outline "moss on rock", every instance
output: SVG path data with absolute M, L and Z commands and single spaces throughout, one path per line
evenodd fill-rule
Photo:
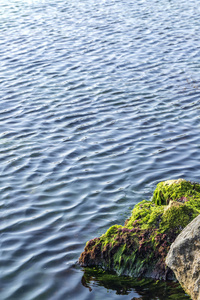
M 136 205 L 133 210 L 130 218 L 126 220 L 124 226 L 120 225 L 115 225 L 109 228 L 107 232 L 100 237 L 89 241 L 86 245 L 84 250 L 79 259 L 79 263 L 83 266 L 87 266 L 92 267 L 97 266 L 107 270 L 115 271 L 120 275 L 127 275 L 137 277 L 141 276 L 164 279 L 169 278 L 173 279 L 173 273 L 167 272 L 165 261 L 166 256 L 172 243 L 183 228 L 197 216 L 200 212 L 200 184 L 190 182 L 182 179 L 176 180 L 169 180 L 158 184 L 153 196 L 152 201 L 148 201 L 144 200 Z
M 162 182 L 160 182 L 157 186 L 156 190 L 154 192 L 152 201 L 157 205 L 165 205 L 169 204 L 170 200 L 182 202 L 188 201 L 195 198 L 199 198 L 200 196 L 200 185 L 197 183 L 192 183 L 183 179 L 179 179 L 177 180 L 169 180 Z

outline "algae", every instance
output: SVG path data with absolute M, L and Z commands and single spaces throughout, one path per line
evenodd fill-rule
M 124 226 L 120 225 L 114 225 L 108 229 L 106 233 L 99 237 L 89 241 L 79 259 L 80 265 L 89 267 L 93 267 L 97 266 L 110 271 L 114 271 L 119 275 L 126 275 L 134 277 L 144 276 L 159 279 L 175 279 L 173 272 L 166 267 L 165 260 L 166 256 L 172 243 L 185 226 L 195 218 L 200 212 L 200 184 L 196 183 L 192 183 L 183 179 L 171 180 L 158 183 L 153 195 L 152 201 L 143 200 L 135 206 L 129 219 L 126 220 Z

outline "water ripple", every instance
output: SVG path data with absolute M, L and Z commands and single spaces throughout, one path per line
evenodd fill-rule
M 0 244 L 1 288 L 1 299 L 56 299 L 118 299 L 112 287 L 106 289 L 93 277 L 92 293 L 81 284 L 82 272 L 75 264 L 87 240 L 100 235 L 111 225 L 124 222 L 134 205 L 143 199 L 150 199 L 156 183 L 162 180 L 181 177 L 200 182 L 199 165 L 199 125 L 199 96 L 200 92 L 199 77 L 199 12 L 197 0 L 176 2 L 156 1 L 109 1 L 97 2 L 93 0 L 67 2 L 60 0 L 55 3 L 51 0 L 12 0 L 7 3 L 0 2 L 0 50 L 1 60 L 0 89 L 0 175 L 1 239 Z M 128 295 L 119 295 L 122 299 L 139 296 L 139 292 L 130 287 Z

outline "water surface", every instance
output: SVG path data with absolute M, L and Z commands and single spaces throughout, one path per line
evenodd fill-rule
M 86 241 L 102 234 L 113 224 L 123 224 L 136 203 L 144 199 L 150 199 L 156 184 L 165 179 L 182 178 L 200 182 L 200 102 L 200 89 L 199 4 L 197 0 L 146 1 L 114 0 L 97 1 L 91 0 L 59 1 L 45 0 L 0 0 L 0 174 L 0 287 L 1 299 L 39 300 L 88 299 L 118 299 L 145 298 L 146 286 L 142 291 L 130 284 L 125 295 L 119 295 L 112 285 L 106 285 L 97 277 L 93 276 L 87 287 L 83 284 L 86 274 L 76 263 Z M 156 297 L 149 285 L 149 299 L 162 299 L 158 286 Z M 172 287 L 168 295 L 177 295 L 177 290 Z M 183 292 L 178 298 L 187 299 Z

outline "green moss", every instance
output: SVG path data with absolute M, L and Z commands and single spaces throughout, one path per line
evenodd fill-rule
M 132 214 L 126 225 L 127 228 L 132 228 L 136 226 L 134 225 L 140 226 L 141 229 L 155 228 L 160 220 L 161 215 L 163 214 L 164 208 L 163 206 L 158 207 L 153 203 L 150 201 L 143 200 L 142 202 L 138 203 L 135 207 L 132 212 Z
M 82 266 L 100 266 L 105 269 L 116 271 L 118 275 L 143 276 L 157 278 L 166 278 L 166 270 L 165 259 L 170 246 L 182 229 L 200 213 L 200 185 L 180 179 L 178 180 L 169 180 L 158 184 L 153 196 L 152 202 L 144 200 L 136 205 L 133 210 L 130 218 L 126 220 L 124 226 L 120 225 L 115 225 L 109 228 L 108 231 L 99 238 L 95 238 L 87 243 L 84 251 L 81 255 L 79 261 Z M 170 276 L 173 277 L 172 273 Z
M 152 203 L 153 202 L 157 205 L 165 205 L 169 204 L 170 200 L 176 201 L 183 198 L 188 201 L 192 198 L 199 198 L 200 200 L 200 184 L 194 183 L 192 183 L 183 179 L 179 179 L 177 180 L 169 180 L 162 182 L 161 181 L 158 185 L 153 195 Z
M 105 237 L 109 238 L 110 237 L 111 237 L 118 232 L 118 228 L 122 228 L 122 225 L 114 225 L 110 227 L 105 234 Z
M 199 212 L 195 209 L 191 207 L 187 206 L 187 204 L 174 204 L 176 205 L 171 205 L 164 213 L 162 217 L 162 220 L 160 224 L 160 231 L 163 232 L 167 231 L 169 229 L 176 229 L 179 233 L 185 227 L 188 225 L 191 220 L 199 214 Z

